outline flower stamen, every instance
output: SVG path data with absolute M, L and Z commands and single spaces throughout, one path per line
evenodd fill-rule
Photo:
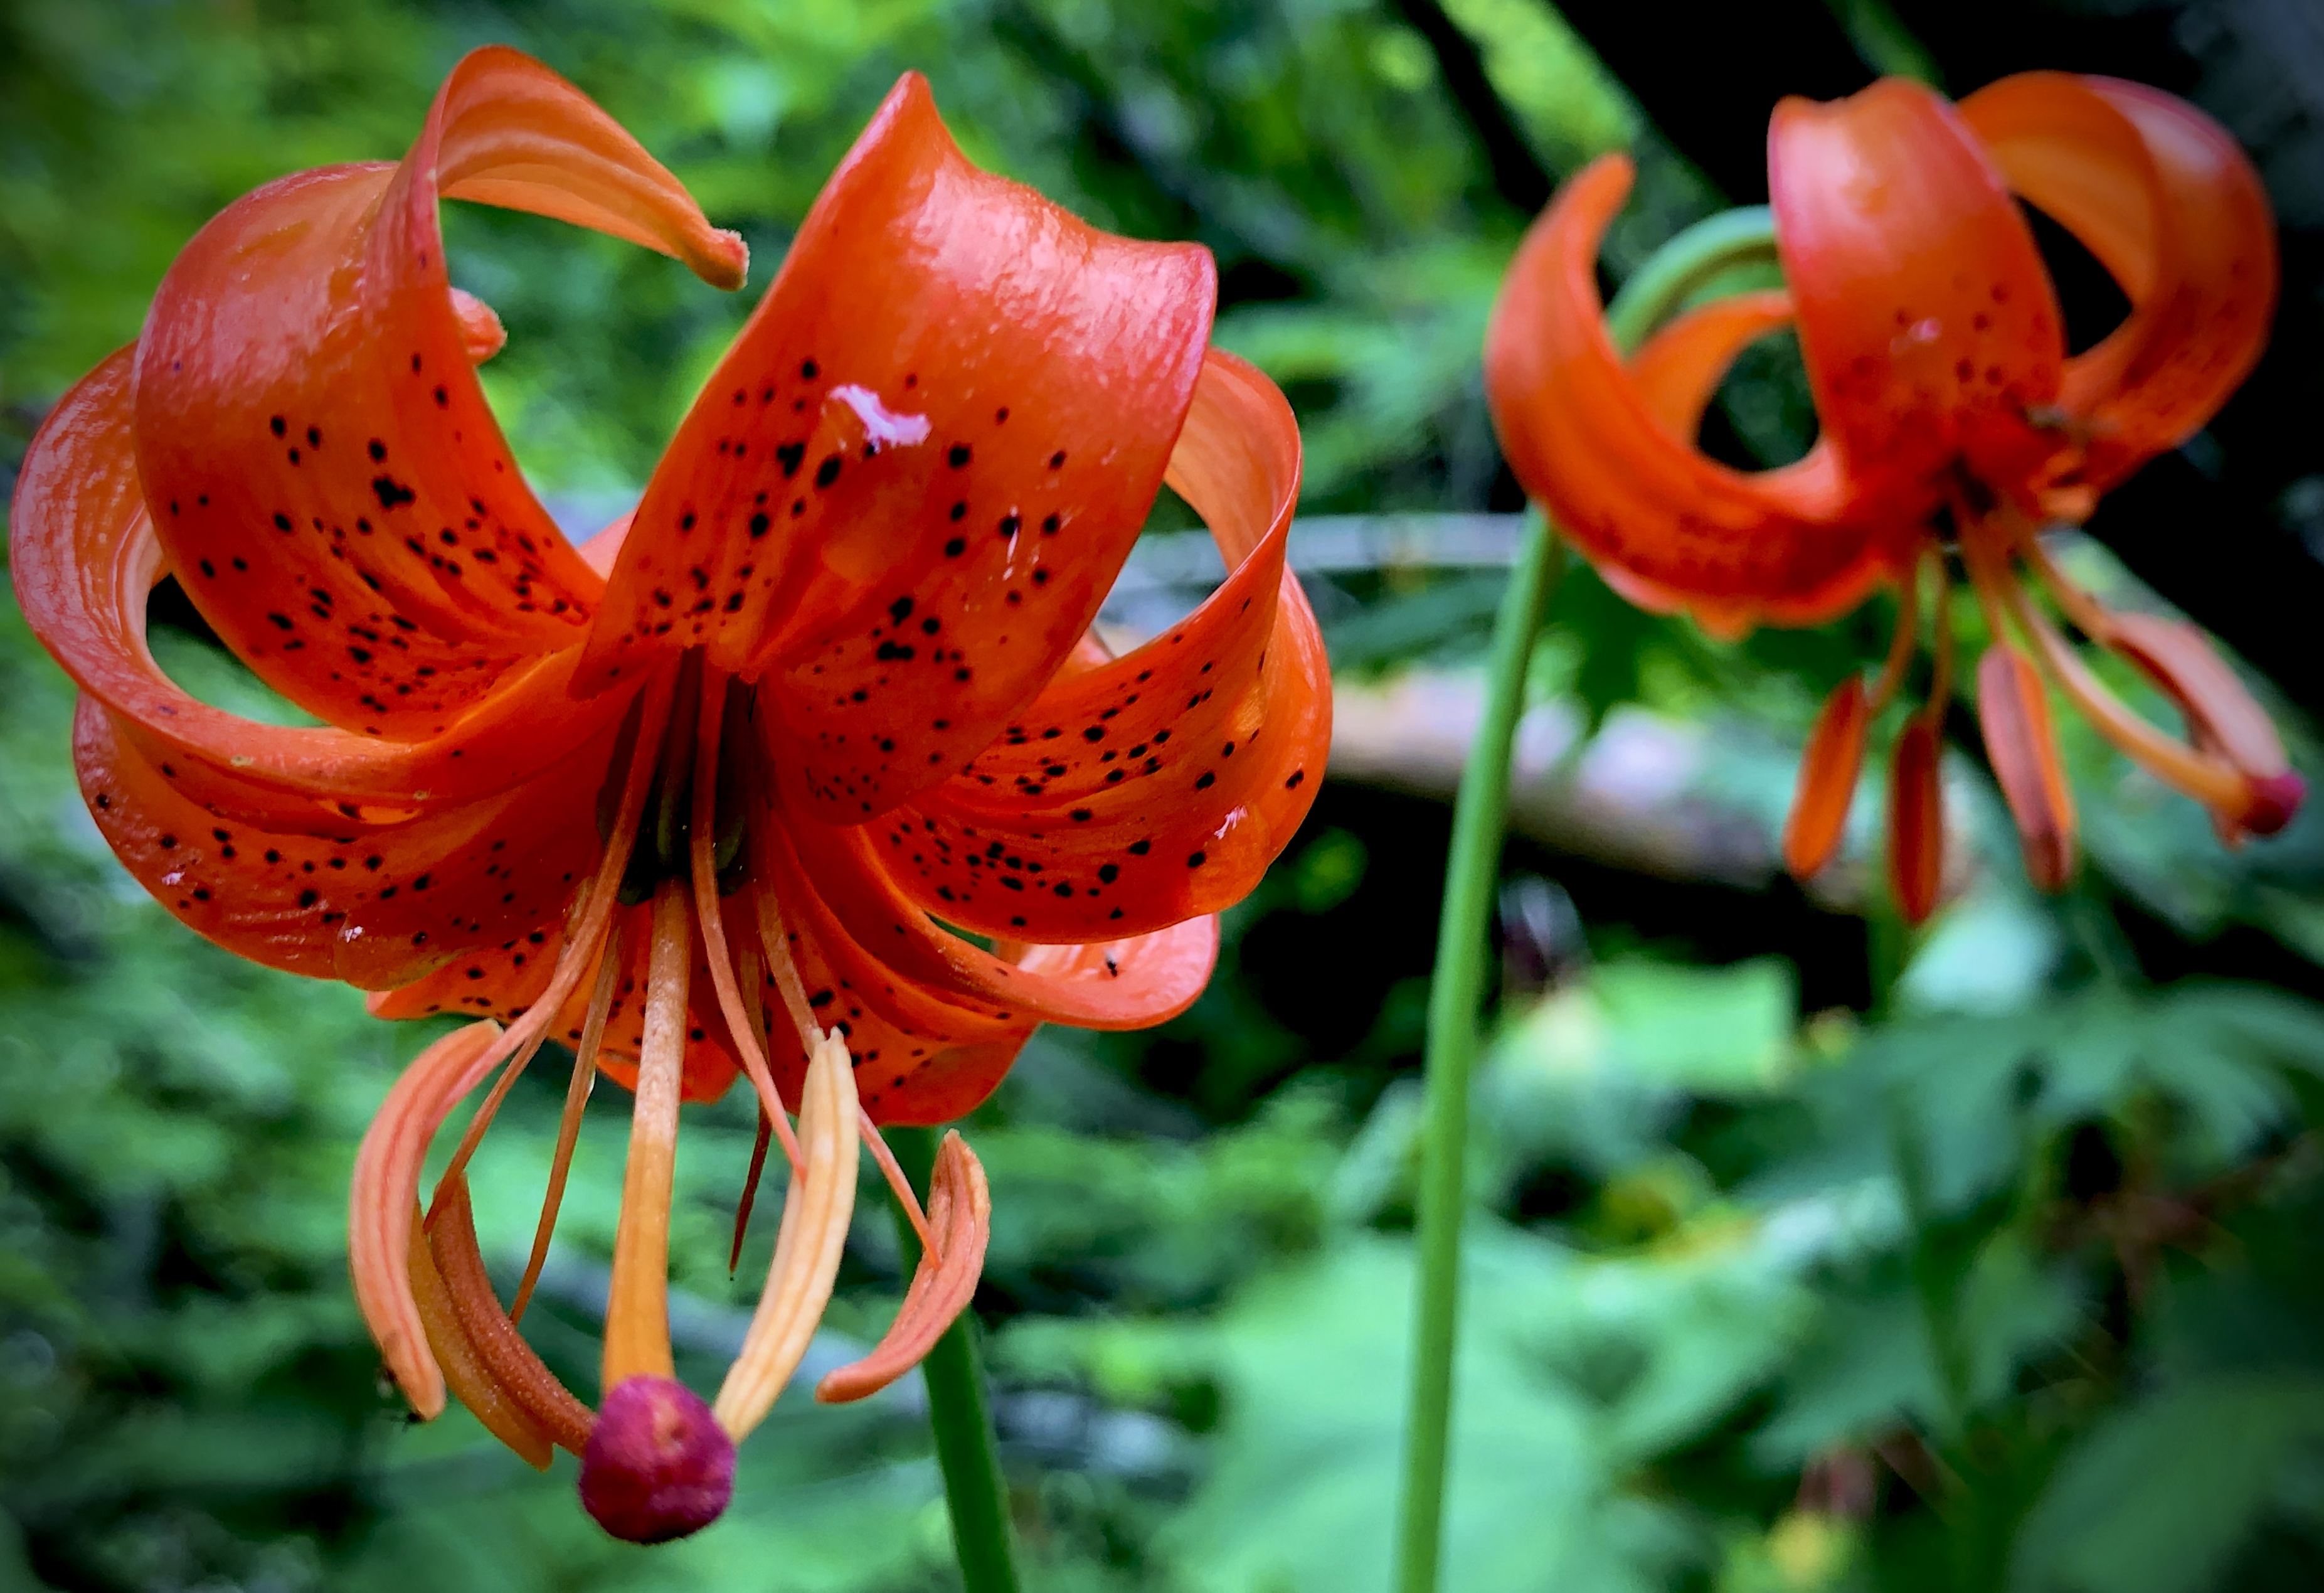
M 938 1152 L 930 1181 L 929 1209 L 933 1227 L 945 1237 L 944 1252 L 925 1248 L 895 1321 L 875 1348 L 862 1359 L 825 1375 L 815 1392 L 819 1403 L 843 1403 L 868 1396 L 920 1362 L 972 1299 L 981 1274 L 990 1236 L 991 1199 L 983 1169 L 957 1132 L 948 1132 Z
M 656 682 L 642 694 L 635 746 L 603 859 L 572 916 L 564 945 L 546 988 L 501 1037 L 501 1054 L 514 1059 L 472 1119 L 436 1188 L 438 1200 L 447 1181 L 462 1174 L 508 1090 L 538 1051 L 551 1022 L 570 997 L 584 973 L 603 959 L 611 936 L 613 919 L 638 834 L 656 760 L 646 749 L 659 747 L 670 723 L 671 697 L 668 686 Z
M 718 1422 L 737 1442 L 763 1419 L 800 1361 L 831 1293 L 852 1213 L 856 1186 L 855 1118 L 857 1106 L 852 1060 L 836 1028 L 818 1038 L 804 1081 L 799 1125 L 806 1172 L 792 1174 L 770 1273 L 740 1354 L 730 1367 L 714 1406 Z
M 757 1126 L 748 1173 L 738 1198 L 729 1258 L 730 1278 L 739 1268 L 740 1256 L 772 1139 L 772 1124 L 762 1101 L 759 1103 Z M 754 994 L 745 1005 L 745 1014 L 752 1038 L 764 1049 L 768 1038 L 763 1001 L 764 975 L 762 954 L 752 940 L 746 940 L 738 959 L 738 976 L 741 985 Z
M 436 1365 L 453 1393 L 487 1430 L 539 1471 L 548 1469 L 555 1449 L 551 1440 L 486 1366 L 467 1335 L 451 1293 L 434 1260 L 421 1210 L 415 1200 L 410 1209 L 406 1269 L 420 1323 Z
M 799 1146 L 771 1078 L 765 1051 L 744 1009 L 724 931 L 716 876 L 715 808 L 719 748 L 726 704 L 726 677 L 723 671 L 706 664 L 702 674 L 695 755 L 689 847 L 694 903 L 714 987 L 731 1037 L 759 1098 L 761 1114 L 774 1130 L 795 1172 L 802 1166 Z
M 2244 810 L 2250 795 L 2245 775 L 2226 763 L 2208 756 L 2172 738 L 2123 704 L 2089 670 L 2073 648 L 2015 582 L 2005 582 L 1999 596 L 2035 646 L 2037 659 L 2078 709 L 2107 741 L 2164 783 L 2216 810 L 2235 814 Z
M 577 1455 L 588 1442 L 594 1414 L 549 1370 L 498 1303 L 477 1246 L 467 1185 L 460 1179 L 447 1190 L 440 1218 L 426 1228 L 430 1259 L 452 1304 L 462 1335 L 496 1385 L 551 1442 Z
M 599 1051 L 622 968 L 622 940 L 617 925 L 608 937 L 575 1057 L 543 1203 L 528 1261 L 510 1313 L 512 1320 L 521 1320 L 541 1273 L 561 1205 L 586 1106 L 595 1088 Z

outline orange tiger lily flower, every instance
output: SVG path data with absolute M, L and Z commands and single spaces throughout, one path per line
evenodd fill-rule
M 584 1454 L 584 1499 L 611 1531 L 645 1540 L 691 1530 L 724 1505 L 733 1450 L 788 1382 L 827 1300 L 851 1214 L 860 1136 L 922 1225 L 927 1253 L 889 1339 L 823 1392 L 857 1398 L 911 1367 L 971 1297 L 990 1225 L 983 1173 L 955 1136 L 938 1157 L 932 1221 L 919 1214 L 874 1125 L 946 1122 L 982 1101 L 1040 1022 L 1134 1029 L 1182 1012 L 1213 968 L 1219 910 L 1247 894 L 1305 816 L 1329 745 L 1329 675 L 1314 619 L 1284 561 L 1300 447 L 1285 400 L 1252 366 L 1207 347 L 1216 277 L 1205 250 L 1113 238 L 963 160 L 918 75 L 902 79 L 820 196 L 775 281 L 675 437 L 633 515 L 576 551 L 527 489 L 471 370 L 503 341 L 491 310 L 448 285 L 437 209 L 447 195 L 557 217 L 670 254 L 713 284 L 739 286 L 745 254 L 617 124 L 537 61 L 495 47 L 454 69 L 404 161 L 299 172 L 239 199 L 195 236 L 161 283 L 143 333 L 63 398 L 26 458 L 12 518 L 15 590 L 34 629 L 81 688 L 74 753 L 92 813 L 127 868 L 182 922 L 254 961 L 363 986 L 380 1016 L 466 1015 L 399 1079 L 362 1145 L 352 1190 L 351 1257 L 358 1299 L 393 1376 L 423 1417 L 456 1391 L 510 1445 L 543 1466 L 553 1444 Z M 716 1098 L 742 1072 L 792 1170 L 769 1288 L 714 1408 L 673 1382 L 664 1291 L 679 1104 Z M 540 1272 L 591 1082 L 603 1071 L 636 1091 L 604 1348 L 602 1417 L 558 1384 L 514 1329 Z M 463 1170 L 507 1087 L 547 1039 L 572 1043 L 577 1060 L 530 1265 L 505 1308 L 478 1260 Z M 1231 571 L 1213 597 L 1161 637 L 1114 658 L 1088 627 L 1166 479 L 1208 520 Z M 171 576 L 244 662 L 326 727 L 270 728 L 199 703 L 157 669 L 144 638 L 148 593 Z M 500 1070 L 423 1216 L 421 1162 L 447 1115 Z
M 2043 526 L 2085 520 L 2101 493 L 2200 428 L 2249 372 L 2266 340 L 2278 282 L 2273 218 L 2255 173 L 2224 131 L 2187 104 L 2134 83 L 2035 72 L 1996 82 L 1955 106 L 1917 83 L 1892 79 L 1830 106 L 1787 98 L 1769 127 L 1769 186 L 1786 292 L 1743 294 L 1683 313 L 1624 361 L 1607 333 L 1593 274 L 1599 242 L 1631 181 L 1628 160 L 1609 155 L 1574 178 L 1530 231 L 1510 271 L 1489 332 L 1485 374 L 1496 423 L 1518 478 L 1618 591 L 1655 612 L 1687 612 L 1715 634 L 1833 618 L 1884 583 L 1899 588 L 1903 617 L 1890 661 L 1869 689 L 1853 678 L 1833 693 L 1812 734 L 1784 849 L 1793 872 L 1812 875 L 1835 849 L 1857 781 L 1868 720 L 1899 692 L 1917 643 L 1923 572 L 1935 571 L 1934 682 L 1891 759 L 1890 880 L 1906 916 L 1918 922 L 1935 906 L 1942 827 L 1934 726 L 1952 687 L 1946 619 L 1947 551 L 1956 550 L 1993 637 L 1977 680 L 1984 741 L 2037 884 L 2056 889 L 2074 869 L 2074 818 L 2044 699 L 2053 685 L 2110 741 L 2164 783 L 2205 803 L 2228 842 L 2287 823 L 2305 792 L 2267 718 L 2196 630 L 2174 620 L 2107 611 L 2057 569 L 2037 538 Z M 1739 472 L 1708 458 L 1692 443 L 1703 410 L 1742 347 L 1785 323 L 1796 326 L 1822 434 L 1806 458 L 1777 469 Z M 2090 350 L 2068 357 L 2056 296 L 2016 198 L 2042 208 L 2088 245 L 2130 299 L 2127 320 Z M 2187 722 L 2183 744 L 2135 716 L 2091 672 L 2036 594 L 2042 592 L 2085 638 L 2127 659 L 2171 697 Z

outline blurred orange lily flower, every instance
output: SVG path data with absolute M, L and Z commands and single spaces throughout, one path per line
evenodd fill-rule
M 2228 842 L 2287 823 L 2305 793 L 2268 718 L 2195 628 L 2171 618 L 2108 611 L 2065 576 L 2040 543 L 2041 528 L 2086 519 L 2101 493 L 2203 426 L 2258 359 L 2271 322 L 2278 273 L 2273 219 L 2256 175 L 2226 133 L 2186 103 L 2134 83 L 2046 72 L 2006 78 L 1954 106 L 1920 84 L 1892 79 L 1832 105 L 1785 99 L 1769 127 L 1769 187 L 1787 292 L 1742 293 L 1682 314 L 1624 361 L 1607 333 L 1593 274 L 1599 240 L 1630 185 L 1628 161 L 1609 155 L 1572 181 L 1530 231 L 1508 274 L 1487 338 L 1487 389 L 1505 449 L 1520 480 L 1618 592 L 1655 612 L 1688 612 L 1715 634 L 1819 623 L 1850 609 L 1883 582 L 1899 588 L 1903 616 L 1888 663 L 1870 687 L 1852 677 L 1830 697 L 1812 735 L 1783 848 L 1794 875 L 1812 875 L 1836 849 L 1857 780 L 1868 722 L 1902 686 L 1918 637 L 1920 581 L 1935 571 L 1934 682 L 1891 758 L 1889 868 L 1898 904 L 1917 923 L 1934 908 L 1941 870 L 1938 723 L 1951 690 L 1945 552 L 1955 550 L 1984 611 L 1992 641 L 1978 669 L 1978 706 L 1987 752 L 2037 884 L 2056 889 L 2075 867 L 2075 817 L 2049 722 L 2044 682 L 2058 687 L 2104 736 L 2160 780 L 2205 803 Z M 1757 473 L 1727 468 L 1692 446 L 1702 413 L 1736 356 L 1754 338 L 1795 323 L 1822 434 L 1798 463 Z M 2126 320 L 2095 347 L 2069 357 L 2053 288 L 2014 193 L 2056 218 L 2108 269 L 2131 301 Z M 2187 721 L 2183 744 L 2136 717 L 2094 676 L 2035 596 L 2040 589 L 2087 639 L 2124 656 L 2158 683 Z
M 363 986 L 381 1016 L 469 1015 L 398 1080 L 361 1148 L 352 1192 L 351 1258 L 361 1307 L 406 1398 L 432 1417 L 451 1386 L 513 1449 L 545 1466 L 551 1443 L 585 1453 L 584 1499 L 612 1531 L 643 1539 L 687 1532 L 723 1507 L 733 1451 L 793 1373 L 830 1292 L 854 1195 L 858 1135 L 881 1160 L 929 1243 L 896 1327 L 869 1359 L 826 1380 L 825 1397 L 860 1397 L 913 1366 L 972 1295 L 990 1222 L 982 1171 L 953 1135 L 922 1215 L 873 1125 L 946 1122 L 984 1099 L 1039 1022 L 1130 1029 L 1167 1020 L 1195 999 L 1216 957 L 1216 912 L 1247 893 L 1305 816 L 1329 744 L 1329 675 L 1314 619 L 1284 561 L 1300 444 L 1284 398 L 1249 365 L 1207 347 L 1216 277 L 1205 250 L 1113 238 L 963 160 L 918 75 L 901 80 L 816 201 L 775 282 L 678 431 L 633 514 L 576 551 L 527 489 L 471 369 L 503 341 L 491 310 L 448 284 L 437 208 L 445 195 L 537 212 L 659 249 L 721 287 L 741 285 L 746 255 L 618 125 L 539 62 L 493 47 L 454 69 L 405 160 L 297 172 L 237 200 L 188 245 L 161 286 L 143 333 L 62 399 L 27 456 L 13 514 L 13 576 L 31 625 L 82 689 L 74 749 L 81 784 L 104 836 L 143 884 L 193 930 L 259 963 Z M 713 1412 L 672 1381 L 664 1290 L 679 1102 L 717 1098 L 741 1070 L 793 1170 L 769 1288 Z M 590 1082 L 603 1070 L 637 1092 L 605 1334 L 603 1421 L 558 1385 L 514 1329 L 540 1270 Z M 478 1260 L 463 1170 L 516 1072 L 552 1037 L 578 1056 L 530 1266 L 505 1310 Z M 1089 626 L 1165 479 L 1207 518 L 1231 571 L 1213 597 L 1163 636 L 1113 658 Z M 203 705 L 159 671 L 144 639 L 148 593 L 171 576 L 243 662 L 327 727 L 271 728 Z M 501 1069 L 421 1220 L 421 1163 L 441 1123 Z

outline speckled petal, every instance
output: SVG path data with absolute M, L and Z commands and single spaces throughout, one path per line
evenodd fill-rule
M 1019 1017 L 1104 1030 L 1150 1027 L 1181 1013 L 1199 996 L 1217 959 L 1216 915 L 1202 915 L 1148 934 L 1082 945 L 1003 946 L 991 952 L 943 929 L 898 889 L 887 872 L 872 827 L 824 828 L 796 821 L 797 855 L 821 897 L 857 942 L 880 948 L 882 959 L 908 978 L 940 994 L 993 1007 Z
M 189 242 L 161 284 L 136 350 L 134 411 L 138 467 L 161 542 L 195 605 L 235 653 L 292 701 L 344 727 L 406 741 L 438 734 L 520 660 L 576 644 L 600 586 L 526 487 L 473 375 L 463 322 L 451 297 L 437 212 L 439 191 L 548 212 L 636 237 L 653 217 L 667 238 L 702 241 L 705 264 L 733 273 L 734 243 L 719 268 L 710 229 L 674 181 L 572 87 L 515 51 L 488 48 L 466 58 L 441 87 L 413 150 L 401 165 L 361 164 L 295 173 L 235 201 Z
M 954 991 L 932 989 L 895 968 L 854 937 L 821 896 L 800 864 L 786 829 L 769 825 L 759 844 L 761 889 L 771 893 L 783 929 L 784 949 L 799 976 L 813 1022 L 844 1033 L 856 1070 L 859 1099 L 878 1123 L 942 1123 L 966 1115 L 996 1086 L 1038 1018 L 964 999 Z M 807 1058 L 804 1041 L 789 1023 L 778 1023 L 770 1038 L 770 1069 L 783 1099 L 796 1107 Z M 782 1007 L 770 973 L 764 997 L 772 1011 Z
M 1298 482 L 1298 434 L 1286 403 L 1264 375 L 1234 357 L 1213 351 L 1172 465 L 1170 483 L 1209 521 L 1231 575 L 1193 615 L 1141 648 L 1056 681 L 961 777 L 868 827 L 880 837 L 893 879 L 923 907 L 954 924 L 1024 941 L 1085 941 L 1152 931 L 1241 899 L 1296 831 L 1313 801 L 1330 746 L 1329 672 L 1314 616 L 1283 556 Z
M 27 452 L 12 510 L 10 562 L 15 597 L 35 634 L 80 686 L 115 710 L 124 732 L 195 801 L 236 820 L 289 830 L 337 831 L 353 817 L 378 821 L 455 808 L 506 790 L 619 720 L 634 696 L 621 692 L 576 703 L 566 690 L 576 654 L 565 653 L 523 670 L 440 736 L 420 744 L 389 742 L 341 729 L 261 726 L 199 701 L 167 678 L 145 644 L 148 594 L 171 570 L 142 503 L 130 423 L 130 349 L 104 360 L 55 405 Z
M 1795 302 L 1802 347 L 1823 431 L 1857 478 L 1904 495 L 1941 486 L 1933 473 L 1955 458 L 1989 483 L 2015 482 L 2061 443 L 2028 420 L 2028 411 L 2057 402 L 2064 352 L 2061 316 L 2029 226 L 1960 113 L 1934 91 L 1907 79 L 1887 79 L 1849 98 L 1824 105 L 1789 97 L 1776 107 L 1768 133 L 1770 190 L 1784 273 Z
M 82 788 L 101 831 L 126 868 L 170 912 L 208 940 L 268 966 L 374 986 L 410 979 L 463 949 L 520 935 L 546 916 L 558 915 L 603 852 L 591 803 L 575 803 L 563 795 L 603 768 L 605 747 L 591 749 L 544 772 L 539 783 L 444 815 L 383 827 L 345 822 L 337 835 L 284 833 L 222 819 L 188 799 L 157 766 L 125 741 L 110 709 L 84 696 L 76 718 L 75 760 Z
M 591 636 L 584 688 L 632 677 L 655 655 L 701 644 L 717 666 L 757 678 L 792 750 L 780 764 L 787 790 L 835 821 L 860 821 L 958 772 L 1055 671 L 1086 627 L 1142 524 L 1191 399 L 1215 299 L 1213 266 L 1199 246 L 1136 243 L 1094 231 L 1023 187 L 975 171 L 954 148 L 919 77 L 900 82 L 819 199 L 772 288 L 687 419 L 640 505 Z
M 1960 109 L 2014 190 L 2057 218 L 2103 263 L 2132 301 L 2132 313 L 2106 339 L 2067 363 L 2062 403 L 2089 433 L 2087 480 L 2102 490 L 2156 453 L 2179 444 L 2205 422 L 2256 364 L 2272 323 L 2278 282 L 2277 248 L 2267 196 L 2249 162 L 2227 133 L 2191 105 L 2144 86 L 2108 79 L 2039 71 L 2006 78 L 1964 99 Z

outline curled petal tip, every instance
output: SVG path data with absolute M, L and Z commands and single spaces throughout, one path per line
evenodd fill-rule
M 735 1458 L 734 1445 L 702 1399 L 673 1378 L 639 1375 L 622 1381 L 608 1394 L 583 1452 L 579 1483 L 580 1500 L 591 1516 L 613 1537 L 643 1545 L 669 1542 L 700 1530 L 722 1514 L 732 1496 Z
M 2251 833 L 2264 836 L 2276 834 L 2296 816 L 2304 801 L 2307 786 L 2304 778 L 2296 772 L 2288 771 L 2273 775 L 2255 777 L 2250 781 L 2250 801 L 2239 820 L 2240 828 Z

